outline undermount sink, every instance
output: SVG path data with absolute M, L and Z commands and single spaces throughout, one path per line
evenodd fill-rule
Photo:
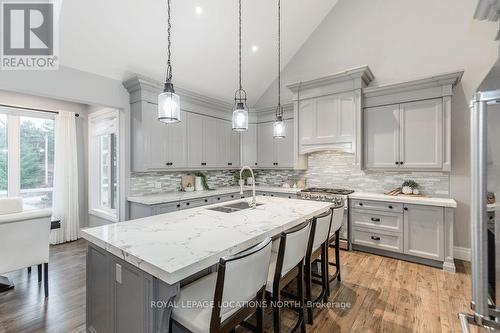
M 209 210 L 217 211 L 226 213 L 230 213 L 248 209 L 250 208 L 249 204 L 245 201 L 241 201 L 235 203 L 222 206 L 213 207 L 211 208 L 206 208 Z M 260 203 L 255 204 L 258 206 L 263 205 Z

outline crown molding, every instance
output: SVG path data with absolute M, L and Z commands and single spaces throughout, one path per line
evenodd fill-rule
M 458 71 L 456 72 L 452 72 L 421 79 L 399 83 L 386 85 L 377 87 L 372 87 L 363 89 L 363 95 L 366 97 L 371 97 L 390 94 L 411 91 L 419 90 L 438 87 L 449 86 L 453 87 L 460 82 L 464 72 L 462 71 Z
M 127 89 L 131 97 L 131 103 L 139 99 L 144 99 L 149 100 L 152 102 L 156 102 L 157 97 L 163 90 L 163 83 L 160 82 L 142 75 L 136 74 L 123 82 L 123 86 Z M 204 95 L 176 86 L 175 89 L 176 93 L 185 101 L 194 104 L 214 109 L 225 112 L 231 112 L 233 107 L 231 103 L 226 102 L 222 100 Z
M 383 86 L 366 88 L 362 90 L 364 107 L 372 107 L 376 106 L 407 102 L 425 99 L 439 98 L 453 95 L 453 87 L 459 83 L 463 75 L 463 71 L 458 71 L 429 77 L 421 79 Z
M 254 108 L 251 109 L 250 112 L 258 114 L 271 113 L 275 114 L 277 107 L 277 105 L 273 105 L 275 106 L 270 106 Z M 290 102 L 282 104 L 283 111 L 286 112 L 293 112 L 293 102 Z
M 337 73 L 319 78 L 311 80 L 289 84 L 285 86 L 295 94 L 300 90 L 305 91 L 317 88 L 321 88 L 338 85 L 346 82 L 353 81 L 353 87 L 351 90 L 363 88 L 369 85 L 374 78 L 374 76 L 370 68 L 367 65 L 350 69 Z

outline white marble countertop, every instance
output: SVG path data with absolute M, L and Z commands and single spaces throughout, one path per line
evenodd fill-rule
M 209 210 L 207 208 L 226 205 L 240 200 L 200 207 L 92 228 L 81 230 L 82 237 L 90 242 L 167 283 L 173 284 L 217 263 L 221 257 L 237 253 L 263 240 L 267 237 L 271 237 L 329 209 L 333 203 L 283 198 L 258 196 L 257 203 L 263 204 L 255 209 L 248 209 L 231 213 L 226 213 Z
M 176 191 L 172 191 L 156 194 L 137 196 L 131 196 L 127 197 L 127 201 L 147 205 L 151 205 L 189 200 L 199 198 L 235 193 L 239 193 L 240 188 L 236 186 L 232 186 L 213 190 L 188 192 Z M 293 188 L 274 187 L 264 186 L 256 186 L 256 191 L 262 191 L 280 193 L 286 193 L 295 194 L 301 189 Z M 244 191 L 251 191 L 253 187 L 249 186 L 244 186 Z
M 424 205 L 445 207 L 452 208 L 456 208 L 457 204 L 455 200 L 448 198 L 424 197 L 400 196 L 391 196 L 383 194 L 372 193 L 362 192 L 355 192 L 349 195 L 350 200 L 351 199 L 370 200 L 377 201 L 398 202 L 412 204 L 417 204 Z

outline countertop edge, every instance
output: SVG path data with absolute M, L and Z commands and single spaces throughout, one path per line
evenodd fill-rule
M 457 204 L 455 200 L 450 198 L 423 197 L 414 197 L 416 198 L 401 196 L 391 196 L 383 194 L 370 193 L 364 192 L 356 192 L 348 196 L 351 199 L 359 199 L 376 201 L 397 202 L 412 204 L 443 207 L 446 208 L 456 208 Z

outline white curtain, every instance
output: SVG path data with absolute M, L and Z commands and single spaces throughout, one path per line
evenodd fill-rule
M 61 220 L 61 229 L 52 230 L 50 242 L 56 244 L 79 239 L 79 209 L 78 186 L 78 168 L 77 145 L 76 123 L 75 114 L 71 112 L 61 111 L 55 117 L 55 136 L 53 196 L 52 211 L 52 220 Z

